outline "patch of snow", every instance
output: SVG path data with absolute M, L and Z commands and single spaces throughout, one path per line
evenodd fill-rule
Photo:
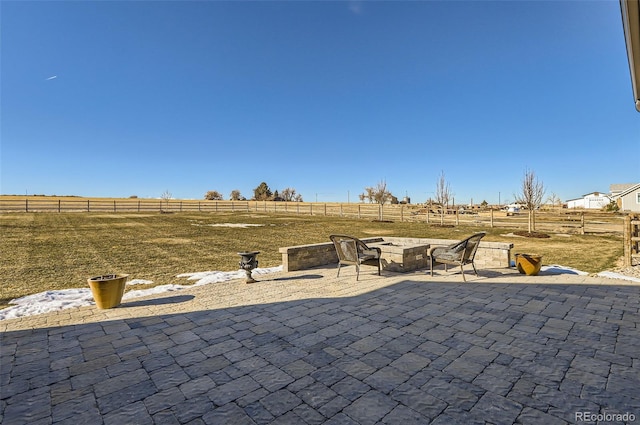
M 551 265 L 545 266 L 543 265 L 540 269 L 548 274 L 565 274 L 584 275 L 588 275 L 589 273 L 568 267 L 557 265 Z
M 45 313 L 60 310 L 94 304 L 93 298 L 89 288 L 79 288 L 77 289 L 68 289 L 47 291 L 26 296 L 15 299 L 9 302 L 13 306 L 0 310 L 0 320 L 9 319 Z
M 563 266 L 559 265 L 543 265 L 540 270 L 545 272 L 548 274 L 565 274 L 584 275 L 588 275 L 589 273 L 568 267 Z M 511 267 L 516 267 L 516 263 L 515 260 L 511 260 Z
M 90 288 L 75 288 L 73 289 L 55 290 L 38 293 L 15 299 L 8 302 L 11 306 L 0 310 L 0 320 L 10 319 L 40 314 L 71 308 L 91 305 L 95 304 Z M 128 290 L 123 296 L 123 300 L 128 300 L 149 295 L 181 290 L 186 288 L 243 278 L 247 275 L 244 270 L 227 272 L 211 271 L 181 274 L 176 277 L 186 277 L 190 280 L 197 280 L 193 285 L 168 284 L 140 290 Z M 263 275 L 282 271 L 282 266 L 267 268 L 257 268 L 251 272 L 255 275 Z M 149 284 L 153 281 L 141 279 L 133 279 L 126 284 L 129 285 Z

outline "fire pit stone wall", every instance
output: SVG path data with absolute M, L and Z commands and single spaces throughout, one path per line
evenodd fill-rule
M 420 238 L 375 237 L 360 239 L 366 243 L 382 247 L 386 244 L 393 244 L 389 246 L 407 247 L 399 249 L 405 251 L 404 261 L 401 254 L 396 253 L 397 249 L 389 248 L 383 249 L 389 252 L 386 259 L 386 270 L 404 272 L 426 267 L 428 268 L 428 261 L 425 246 L 447 246 L 457 241 L 453 240 L 434 239 Z M 330 264 L 337 264 L 338 261 L 334 246 L 331 242 L 278 248 L 282 258 L 284 272 L 309 269 Z M 480 268 L 508 268 L 511 264 L 511 252 L 514 244 L 497 242 L 487 242 L 481 241 L 475 259 L 476 266 Z M 385 265 L 385 253 L 383 253 L 383 268 Z M 406 256 L 408 251 L 411 251 L 408 261 Z M 417 248 L 420 252 L 414 252 Z

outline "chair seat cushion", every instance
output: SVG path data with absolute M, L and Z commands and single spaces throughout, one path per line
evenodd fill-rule
M 360 254 L 359 256 L 359 260 L 362 261 L 374 260 L 377 259 L 377 255 L 369 254 Z
M 461 261 L 461 253 L 451 252 L 447 252 L 439 253 L 435 255 L 434 256 L 436 260 L 455 261 Z
M 375 249 L 363 249 L 360 255 L 369 255 L 375 257 L 373 258 L 377 258 L 379 255 L 379 251 Z

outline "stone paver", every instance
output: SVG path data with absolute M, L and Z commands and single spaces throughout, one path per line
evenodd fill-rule
M 460 274 L 443 272 L 431 279 L 425 271 L 403 274 L 386 273 L 381 277 L 363 271 L 359 282 L 347 269 L 336 279 L 334 268 L 318 269 L 261 277 L 261 281 L 249 286 L 239 280 L 138 299 L 108 311 L 85 307 L 0 322 L 0 422 L 9 424 L 124 423 L 151 424 L 375 424 L 574 423 L 585 412 L 640 416 L 640 288 L 623 281 L 573 275 L 522 276 L 509 269 L 484 271 L 462 283 Z

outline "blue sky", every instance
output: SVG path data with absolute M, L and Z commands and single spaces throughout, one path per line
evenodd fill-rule
M 231 2 L 192 1 L 0 2 L 1 34 L 1 187 L 1 194 L 159 197 L 166 189 L 176 198 L 202 198 L 207 190 L 217 190 L 227 197 L 234 188 L 249 198 L 263 180 L 275 191 L 292 186 L 307 201 L 357 201 L 364 188 L 385 180 L 392 193 L 419 203 L 432 196 L 443 172 L 457 203 L 510 201 L 518 191 L 525 171 L 532 170 L 547 189 L 565 201 L 593 191 L 609 191 L 609 184 L 640 182 L 640 114 L 635 111 L 618 1 L 527 1 Z

